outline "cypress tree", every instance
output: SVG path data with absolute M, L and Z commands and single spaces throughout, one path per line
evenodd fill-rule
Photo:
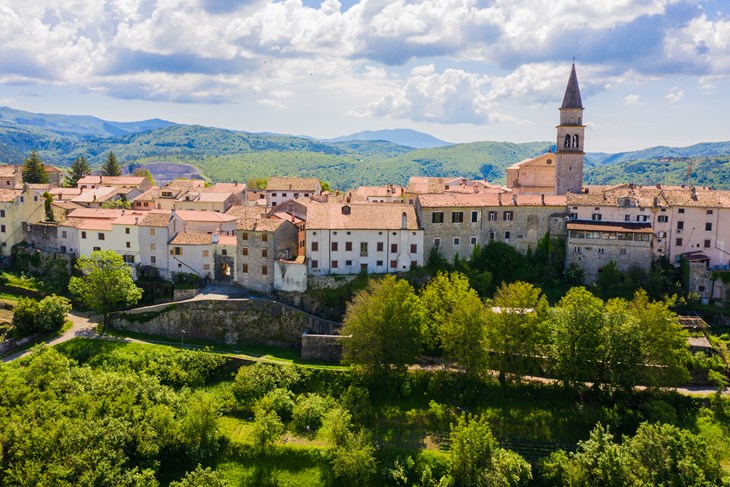
M 77 184 L 79 179 L 91 173 L 91 166 L 83 154 L 74 160 L 72 164 L 68 169 L 68 173 L 65 180 L 65 185 L 68 187 L 75 187 Z

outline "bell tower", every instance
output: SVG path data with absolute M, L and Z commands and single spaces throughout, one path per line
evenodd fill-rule
M 584 138 L 585 126 L 582 121 L 583 111 L 582 102 L 574 63 L 573 63 L 568 83 L 560 110 L 560 123 L 557 128 L 555 182 L 555 194 L 564 196 L 567 192 L 580 193 L 582 189 L 583 178 L 584 146 Z

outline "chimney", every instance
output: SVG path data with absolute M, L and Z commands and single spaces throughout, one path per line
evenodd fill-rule
M 696 187 L 691 187 L 690 190 L 690 192 L 692 200 L 697 201 Z
M 545 205 L 545 194 L 541 194 L 541 203 L 544 207 Z
M 513 203 L 516 207 L 517 205 L 517 194 L 514 194 L 512 198 Z
M 214 233 L 212 236 L 212 242 L 213 244 L 217 244 L 219 241 L 219 235 L 218 233 Z
M 502 206 L 502 194 L 500 191 L 498 194 L 498 202 L 499 206 Z

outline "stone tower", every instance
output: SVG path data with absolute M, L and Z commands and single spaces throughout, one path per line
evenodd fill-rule
M 560 124 L 557 128 L 555 183 L 555 194 L 564 196 L 567 192 L 578 193 L 582 191 L 584 152 L 584 138 L 585 126 L 582 121 L 583 107 L 575 68 L 575 64 L 573 64 L 560 111 Z

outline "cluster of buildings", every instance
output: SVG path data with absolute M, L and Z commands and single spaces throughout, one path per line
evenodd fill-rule
M 730 192 L 687 186 L 583 185 L 584 138 L 583 108 L 574 65 L 560 110 L 555 150 L 508 167 L 505 186 L 463 178 L 412 177 L 407 186 L 362 187 L 349 192 L 322 192 L 319 179 L 269 177 L 266 189 L 252 189 L 241 183 L 219 183 L 209 186 L 199 180 L 176 180 L 161 188 L 142 177 L 85 176 L 74 189 L 60 187 L 60 177 L 49 185 L 22 184 L 20 166 L 0 166 L 0 253 L 6 258 L 14 245 L 23 241 L 42 252 L 79 256 L 101 249 L 117 251 L 137 272 L 172 279 L 181 272 L 219 281 L 231 281 L 261 292 L 306 290 L 308 279 L 321 275 L 400 272 L 422 265 L 435 246 L 446 259 L 468 258 L 476 246 L 483 247 L 491 241 L 504 241 L 524 253 L 548 234 L 567 242 L 566 264 L 582 267 L 588 283 L 595 281 L 604 266 L 612 261 L 624 272 L 633 267 L 648 271 L 653 260 L 664 256 L 674 263 L 685 262 L 690 270 L 690 289 L 706 298 L 724 298 L 725 290 L 712 279 L 713 272 L 727 270 L 730 263 Z M 52 197 L 53 221 L 47 221 L 44 195 L 47 191 Z

